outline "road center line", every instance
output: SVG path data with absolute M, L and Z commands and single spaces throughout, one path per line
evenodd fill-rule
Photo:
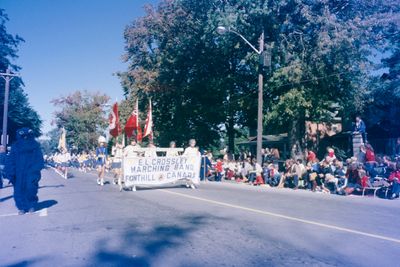
M 18 213 L 12 213 L 8 214 L 0 214 L 0 217 L 5 217 L 18 216 Z
M 160 189 L 159 191 L 187 198 L 205 202 L 213 204 L 232 208 L 251 212 L 269 216 L 275 217 L 292 221 L 300 222 L 306 224 L 313 225 L 321 227 L 335 230 L 354 234 L 368 237 L 382 240 L 394 242 L 400 245 L 400 239 L 393 238 L 380 235 L 374 234 L 369 233 L 338 226 L 321 223 L 294 217 L 266 211 L 256 209 L 240 206 L 218 201 L 208 199 L 189 195 L 171 191 L 163 189 Z

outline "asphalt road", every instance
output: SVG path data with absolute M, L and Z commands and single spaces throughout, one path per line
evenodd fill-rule
M 0 190 L 0 266 L 217 266 L 400 266 L 400 201 L 391 201 L 368 197 L 344 197 L 298 190 L 268 188 L 229 183 L 204 183 L 196 190 L 180 187 L 119 192 L 117 187 L 109 183 L 103 187 L 97 186 L 95 175 L 73 172 L 74 177 L 66 180 L 51 170 L 44 170 L 39 193 L 41 210 L 33 214 L 17 215 L 10 187 Z

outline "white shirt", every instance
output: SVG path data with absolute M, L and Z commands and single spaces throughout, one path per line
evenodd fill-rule
M 127 157 L 135 157 L 139 156 L 140 153 L 136 151 L 136 150 L 141 147 L 138 145 L 133 146 L 131 145 L 127 145 L 129 146 L 125 147 L 124 152 L 124 156 Z
M 184 152 L 183 155 L 186 156 L 193 157 L 200 156 L 200 153 L 197 147 L 187 147 Z

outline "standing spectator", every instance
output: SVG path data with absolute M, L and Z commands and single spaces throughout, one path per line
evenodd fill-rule
M 5 171 L 8 178 L 9 178 L 14 187 L 14 199 L 20 215 L 21 215 L 27 212 L 34 212 L 38 201 L 37 193 L 38 193 L 39 182 L 41 178 L 41 171 L 44 167 L 44 161 L 40 146 L 38 142 L 34 138 L 32 129 L 27 128 L 24 128 L 17 130 L 17 141 L 12 145 L 11 152 L 7 159 Z
M 271 151 L 271 159 L 274 161 L 276 161 L 280 159 L 280 154 L 278 149 L 276 148 L 272 148 Z
M 357 156 L 357 161 L 360 163 L 364 164 L 366 161 L 366 149 L 364 145 L 361 145 L 360 147 L 360 151 Z
M 0 146 L 0 190 L 3 186 L 3 178 L 5 165 L 6 157 L 5 147 L 1 145 Z
M 375 156 L 374 150 L 370 144 L 366 144 L 365 147 L 366 148 L 365 155 L 365 168 L 367 172 L 370 176 L 372 178 L 374 178 L 376 174 L 374 170 L 377 164 Z
M 397 139 L 397 140 L 395 148 L 395 153 L 397 157 L 400 157 L 400 137 L 398 138 Z
M 205 180 L 208 175 L 209 171 L 209 167 L 210 169 L 212 166 L 211 162 L 207 156 L 207 151 L 204 151 L 202 154 L 201 162 L 200 173 L 200 180 L 203 181 Z
M 223 163 L 221 159 L 218 159 L 216 163 L 215 170 L 216 174 L 215 179 L 215 181 L 221 182 L 222 178 L 223 168 Z
M 358 117 L 357 115 L 355 124 L 354 128 L 354 130 L 353 134 L 361 134 L 363 141 L 364 145 L 365 144 L 367 140 L 366 139 L 366 126 L 364 122 L 359 115 Z

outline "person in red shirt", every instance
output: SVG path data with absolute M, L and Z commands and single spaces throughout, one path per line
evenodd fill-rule
M 376 162 L 374 150 L 370 144 L 366 144 L 365 146 L 366 150 L 366 156 L 365 154 L 366 162 Z
M 219 183 L 222 179 L 223 167 L 223 163 L 219 158 L 216 163 L 215 169 L 216 173 L 216 181 L 219 181 Z
M 373 147 L 369 144 L 367 143 L 365 146 L 365 168 L 367 171 L 370 177 L 372 177 L 372 178 L 376 176 L 376 173 L 374 169 L 375 168 L 377 164 Z
M 312 151 L 310 151 L 312 150 L 308 151 L 307 160 L 307 162 L 314 162 L 316 158 L 316 154 Z
M 391 173 L 389 177 L 389 181 L 392 182 L 392 194 L 391 199 L 398 198 L 399 198 L 400 190 L 400 162 L 397 162 L 396 166 L 396 170 Z

